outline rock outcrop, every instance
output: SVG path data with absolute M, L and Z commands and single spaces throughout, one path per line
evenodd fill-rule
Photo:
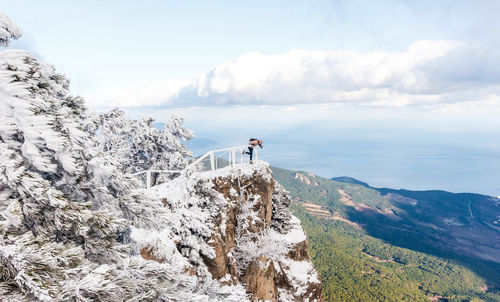
M 253 301 L 321 301 L 321 280 L 313 266 L 307 248 L 307 239 L 298 219 L 291 215 L 289 209 L 290 198 L 280 185 L 276 183 L 267 164 L 259 163 L 253 166 L 247 165 L 230 167 L 212 172 L 204 172 L 192 174 L 187 185 L 181 180 L 158 186 L 154 191 L 158 198 L 162 198 L 166 208 L 174 213 L 185 217 L 174 223 L 180 227 L 177 231 L 173 227 L 173 238 L 176 237 L 177 250 L 189 260 L 189 267 L 185 271 L 194 272 L 202 278 L 207 276 L 224 286 L 243 287 L 246 292 L 246 298 Z M 140 253 L 144 259 L 161 262 L 164 258 L 155 258 L 154 248 L 144 245 Z M 203 225 L 210 227 L 198 229 L 195 225 Z M 186 217 L 192 214 L 189 209 L 198 216 Z M 182 230 L 182 224 L 191 231 Z

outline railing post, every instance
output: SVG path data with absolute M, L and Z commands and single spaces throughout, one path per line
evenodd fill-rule
M 210 155 L 210 160 L 211 170 L 214 171 L 214 155 L 213 151 Z
M 232 157 L 232 165 L 235 165 L 236 163 L 236 150 L 233 149 L 231 153 Z
M 146 188 L 149 189 L 151 185 L 151 172 L 152 171 L 148 170 L 146 172 Z
M 254 149 L 255 153 L 255 160 L 257 163 L 258 159 L 258 151 L 256 147 L 254 147 L 255 151 Z

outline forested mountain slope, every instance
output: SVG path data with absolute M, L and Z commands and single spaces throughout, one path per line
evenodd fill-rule
M 404 190 L 375 189 L 362 182 L 345 177 L 338 181 L 322 178 L 306 172 L 293 171 L 272 167 L 275 177 L 289 191 L 295 202 L 293 206 L 296 215 L 302 220 L 309 238 L 311 253 L 316 266 L 322 275 L 324 286 L 324 294 L 327 299 L 338 300 L 360 299 L 365 301 L 382 300 L 398 301 L 405 299 L 409 301 L 426 300 L 430 297 L 446 297 L 453 300 L 480 298 L 489 301 L 497 301 L 500 297 L 497 293 L 500 283 L 500 265 L 498 261 L 500 239 L 495 223 L 495 217 L 500 215 L 499 200 L 493 197 L 475 194 L 457 194 L 441 191 L 428 191 L 416 192 Z

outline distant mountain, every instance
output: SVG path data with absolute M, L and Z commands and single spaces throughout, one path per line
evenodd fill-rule
M 423 234 L 429 235 L 428 242 L 434 246 L 437 240 L 442 249 L 452 249 L 457 253 L 481 259 L 494 261 L 500 264 L 500 199 L 496 197 L 471 193 L 454 193 L 438 190 L 415 191 L 402 189 L 378 188 L 373 188 L 364 183 L 348 177 L 341 177 L 339 182 L 350 183 L 355 181 L 380 193 L 382 197 L 390 201 L 397 209 L 394 213 L 410 225 L 403 225 L 398 222 L 399 227 L 408 232 L 419 230 Z
M 384 300 L 427 301 L 431 299 L 468 300 L 479 298 L 485 301 L 500 301 L 500 275 L 500 199 L 490 196 L 467 193 L 453 193 L 442 191 L 418 191 L 372 188 L 366 183 L 350 177 L 339 177 L 329 180 L 303 171 L 293 171 L 272 167 L 274 177 L 287 189 L 294 200 L 295 215 L 302 220 L 309 238 L 314 264 L 323 276 L 325 299 L 346 301 L 353 300 L 365 301 Z
M 342 176 L 338 177 L 334 177 L 330 179 L 339 182 L 355 184 L 358 184 L 366 187 L 370 187 L 368 183 L 364 182 L 361 181 L 351 177 L 345 176 Z

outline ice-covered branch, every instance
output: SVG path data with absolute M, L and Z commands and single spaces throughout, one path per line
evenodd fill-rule
M 0 13 L 0 46 L 4 46 L 4 47 L 8 46 L 11 39 L 17 39 L 22 35 L 22 31 L 21 30 L 8 16 L 1 12 Z

